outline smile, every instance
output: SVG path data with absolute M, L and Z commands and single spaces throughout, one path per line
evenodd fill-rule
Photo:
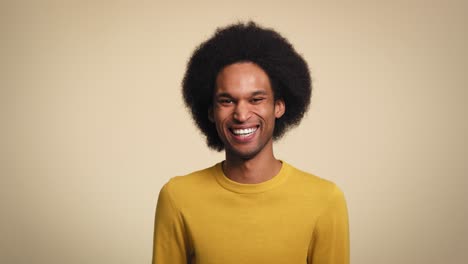
M 256 127 L 247 128 L 241 129 L 233 129 L 231 128 L 230 130 L 234 135 L 239 136 L 248 136 L 256 132 L 258 128 L 258 126 Z

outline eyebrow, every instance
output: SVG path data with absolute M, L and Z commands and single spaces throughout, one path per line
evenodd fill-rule
M 254 92 L 253 91 L 252 96 L 261 95 L 267 95 L 267 92 L 264 90 L 259 90 Z
M 224 92 L 220 93 L 219 93 L 214 96 L 216 97 L 230 97 L 232 96 L 228 93 Z
M 252 91 L 251 96 L 263 95 L 267 95 L 267 92 L 264 90 L 258 90 L 253 92 Z M 221 97 L 227 97 L 232 98 L 232 97 L 229 93 L 225 92 L 222 92 L 217 94 L 214 96 L 218 98 Z

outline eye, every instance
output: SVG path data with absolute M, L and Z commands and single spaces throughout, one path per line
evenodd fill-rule
M 222 105 L 228 105 L 233 103 L 233 100 L 228 98 L 220 98 L 222 99 L 218 99 L 218 103 Z
M 251 101 L 252 103 L 256 104 L 261 102 L 266 98 L 260 97 L 254 97 L 256 98 L 252 98 Z

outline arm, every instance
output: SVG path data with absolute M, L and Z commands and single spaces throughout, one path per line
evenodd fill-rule
M 167 183 L 160 191 L 156 210 L 154 234 L 153 253 L 152 264 L 184 264 L 188 263 L 187 257 L 188 249 L 187 237 L 185 227 L 180 212 L 175 206 L 171 197 L 169 183 Z
M 350 260 L 349 259 L 349 237 L 348 216 L 346 202 L 342 191 L 335 187 L 335 188 L 331 195 L 327 205 L 317 220 L 310 246 L 309 245 L 308 264 L 349 264 Z

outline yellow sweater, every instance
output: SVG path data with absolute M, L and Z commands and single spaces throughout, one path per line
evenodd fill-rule
M 270 180 L 257 184 L 241 184 L 233 181 L 225 176 L 219 163 L 212 167 L 185 176 L 172 178 L 160 191 L 156 212 L 153 257 L 153 263 L 168 264 L 195 263 L 200 264 L 302 264 L 306 263 L 321 264 L 349 264 L 349 249 L 348 220 L 346 204 L 343 194 L 336 185 L 328 181 L 301 171 L 284 162 L 280 172 Z

